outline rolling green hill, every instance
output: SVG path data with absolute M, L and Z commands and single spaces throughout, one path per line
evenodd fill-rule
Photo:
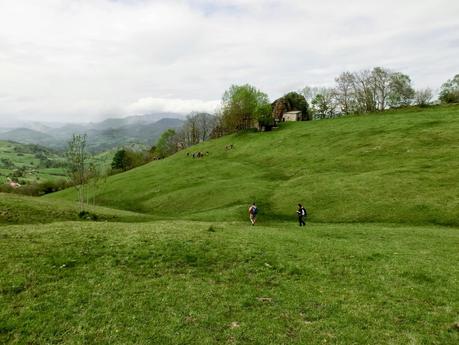
M 11 194 L 0 193 L 0 225 L 13 224 L 33 224 L 40 223 L 42 224 L 60 221 L 75 221 L 80 220 L 78 216 L 79 208 L 76 203 L 63 201 L 57 202 L 46 200 L 42 198 L 23 196 Z M 98 216 L 98 220 L 103 221 L 128 222 L 139 222 L 152 220 L 151 216 L 136 213 L 127 211 L 113 210 L 108 208 L 95 206 L 90 206 L 89 211 Z
M 239 220 L 245 218 L 247 205 L 255 200 L 261 209 L 260 220 L 267 219 L 284 220 L 294 218 L 297 202 L 306 204 L 312 222 L 361 222 L 434 223 L 448 225 L 459 225 L 459 197 L 457 191 L 459 170 L 459 106 L 450 106 L 396 111 L 312 122 L 285 123 L 277 131 L 261 133 L 247 133 L 228 136 L 198 145 L 166 159 L 111 177 L 101 189 L 98 199 L 102 205 L 164 217 L 176 217 L 200 220 Z M 49 196 L 53 200 L 65 199 L 72 200 L 76 195 L 71 189 Z M 195 151 L 210 152 L 203 159 L 193 159 L 186 154 Z M 229 144 L 235 145 L 231 151 L 224 148 Z
M 52 147 L 53 146 L 54 138 L 50 135 L 39 131 L 26 128 L 16 128 L 0 134 L 1 140 L 8 141 L 12 141 L 19 142 L 23 144 L 35 144 Z
M 97 200 L 116 209 L 98 206 L 89 209 L 99 216 L 99 221 L 76 221 L 78 210 L 73 189 L 39 198 L 0 194 L 0 343 L 21 344 L 282 344 L 457 344 L 459 340 L 459 302 L 457 298 L 459 233 L 457 227 L 407 223 L 436 223 L 457 226 L 459 217 L 458 196 L 459 106 L 400 111 L 306 123 L 287 123 L 274 132 L 233 135 L 199 145 L 168 158 L 109 178 L 101 188 Z M 311 221 L 305 228 L 299 228 L 294 220 L 295 204 L 302 201 L 308 206 Z M 249 226 L 246 208 L 255 199 L 262 210 L 256 227 Z M 204 158 L 194 159 L 187 154 L 195 151 L 210 152 Z

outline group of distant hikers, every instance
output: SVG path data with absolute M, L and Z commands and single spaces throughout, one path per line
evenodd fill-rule
M 296 212 L 296 213 L 298 217 L 299 227 L 304 226 L 306 225 L 305 220 L 307 216 L 307 212 L 305 208 L 304 208 L 302 204 L 298 204 L 298 208 Z M 255 224 L 257 219 L 258 209 L 255 202 L 248 208 L 249 218 L 250 220 L 253 227 Z

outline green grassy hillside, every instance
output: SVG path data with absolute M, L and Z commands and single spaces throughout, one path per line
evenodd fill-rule
M 284 124 L 279 130 L 266 133 L 248 133 L 229 136 L 198 145 L 162 161 L 156 162 L 110 178 L 102 188 L 98 200 L 106 206 L 162 216 L 206 220 L 233 220 L 245 217 L 248 204 L 255 200 L 261 208 L 260 219 L 290 219 L 294 217 L 297 203 L 302 201 L 308 209 L 311 220 L 318 222 L 389 222 L 432 223 L 459 225 L 459 198 L 457 186 L 459 179 L 459 106 L 451 106 L 388 112 L 330 120 Z M 68 190 L 48 197 L 52 199 L 73 199 L 76 194 Z M 187 152 L 208 151 L 210 155 L 198 160 L 188 157 Z M 234 144 L 234 150 L 225 150 L 227 144 Z
M 0 344 L 200 344 L 443 344 L 458 344 L 459 301 L 457 297 L 459 232 L 455 229 L 429 226 L 392 226 L 373 224 L 311 224 L 304 230 L 294 225 L 274 224 L 252 228 L 245 223 L 226 223 L 211 227 L 211 223 L 176 221 L 139 224 L 93 223 L 70 222 L 41 225 L 0 227 Z
M 204 143 L 170 157 L 109 178 L 99 189 L 97 199 L 103 205 L 88 209 L 99 216 L 99 222 L 77 221 L 76 193 L 72 189 L 39 198 L 0 194 L 0 343 L 11 344 L 367 344 L 457 344 L 459 340 L 459 302 L 457 298 L 459 228 L 422 224 L 386 224 L 391 223 L 433 223 L 459 226 L 459 106 L 399 111 L 331 120 L 285 124 L 275 132 L 239 134 Z M 309 210 L 311 223 L 300 229 L 294 221 L 297 202 L 303 202 Z M 249 226 L 246 206 L 255 199 L 262 210 L 256 227 Z M 194 159 L 186 154 L 195 151 L 210 152 L 203 159 Z M 224 148 L 232 143 L 235 149 Z
M 49 201 L 42 198 L 21 196 L 19 195 L 0 193 L 0 225 L 11 224 L 24 224 L 47 223 L 69 220 L 78 220 L 79 207 L 76 203 L 65 201 Z M 87 210 L 97 215 L 100 221 L 134 222 L 147 221 L 153 218 L 147 215 L 126 211 L 114 210 L 108 208 L 96 206 L 90 206 Z

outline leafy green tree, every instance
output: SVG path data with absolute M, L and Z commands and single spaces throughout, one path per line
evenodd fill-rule
M 335 90 L 330 88 L 320 88 L 314 98 L 311 102 L 312 106 L 313 118 L 315 119 L 319 119 L 332 118 L 337 116 L 337 106 Z
M 117 151 L 114 156 L 111 164 L 112 172 L 126 171 L 142 165 L 147 163 L 151 161 L 155 155 L 156 151 L 156 147 L 152 147 L 150 150 L 136 149 L 132 147 L 130 148 L 123 148 Z M 104 172 L 99 172 L 103 176 L 107 174 Z
M 256 118 L 258 122 L 260 127 L 264 128 L 266 130 L 271 130 L 274 125 L 274 121 L 272 112 L 272 108 L 270 104 L 266 103 L 257 107 L 255 111 L 255 118 Z
M 176 131 L 172 129 L 169 129 L 164 132 L 161 135 L 156 145 L 156 151 L 160 156 L 161 157 L 166 157 L 173 154 L 173 153 L 177 152 L 177 143 L 175 139 L 176 133 Z
M 24 166 L 20 167 L 19 167 L 13 171 L 12 176 L 14 178 L 17 180 L 17 179 L 25 176 L 26 172 L 26 167 Z
M 389 106 L 393 108 L 394 107 L 407 106 L 411 104 L 413 100 L 415 95 L 415 91 L 411 84 L 411 80 L 409 76 L 399 72 L 391 74 L 390 79 L 389 87 L 388 102 Z
M 442 85 L 439 98 L 441 102 L 446 103 L 459 103 L 459 74 L 457 74 L 454 78 L 449 80 Z
M 116 152 L 113 158 L 112 163 L 111 165 L 113 170 L 119 170 L 126 171 L 132 168 L 134 163 L 132 157 L 127 150 L 123 149 L 121 149 Z
M 251 85 L 245 84 L 247 85 L 232 85 L 224 94 L 222 100 L 222 124 L 225 131 L 229 133 L 256 127 L 259 119 L 264 122 L 269 117 L 266 112 L 268 106 L 270 106 L 268 96 Z
M 0 164 L 1 164 L 3 168 L 9 169 L 11 168 L 15 168 L 15 165 L 11 159 L 5 158 L 1 158 L 0 160 Z

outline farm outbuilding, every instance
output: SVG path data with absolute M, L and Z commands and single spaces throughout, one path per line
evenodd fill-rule
M 278 99 L 271 104 L 273 112 L 272 113 L 273 117 L 276 122 L 291 121 L 307 121 L 311 120 L 308 104 L 304 96 L 296 92 L 291 92 Z M 300 112 L 300 116 L 296 115 Z
M 286 122 L 291 121 L 302 121 L 302 112 L 300 111 L 288 111 L 290 112 L 285 112 L 282 117 L 282 121 Z

